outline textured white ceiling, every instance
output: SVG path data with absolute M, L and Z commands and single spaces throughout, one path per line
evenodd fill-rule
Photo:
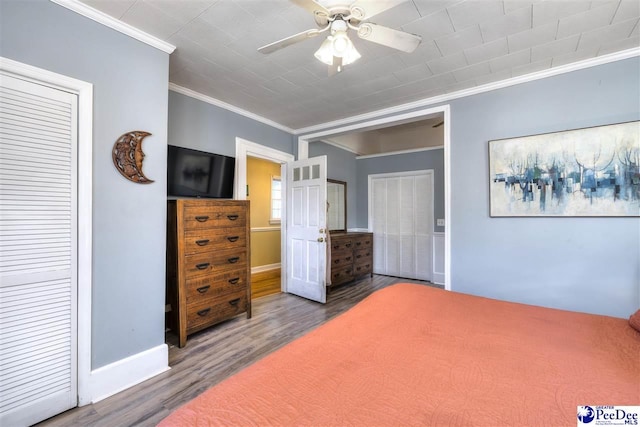
M 316 37 L 268 55 L 256 52 L 258 47 L 316 26 L 310 13 L 286 0 L 81 0 L 91 6 L 176 46 L 176 50 L 170 57 L 170 82 L 253 113 L 292 129 L 298 129 L 513 77 L 640 46 L 640 0 L 466 0 L 410 0 L 374 17 L 371 21 L 422 36 L 422 43 L 415 52 L 409 54 L 351 37 L 363 57 L 333 77 L 327 77 L 327 67 L 312 56 L 324 37 Z

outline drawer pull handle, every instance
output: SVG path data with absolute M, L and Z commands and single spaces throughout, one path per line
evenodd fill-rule
M 239 276 L 234 278 L 230 279 L 227 281 L 231 284 L 235 284 L 234 285 L 238 283 L 240 280 Z
M 351 243 L 347 243 L 346 245 L 345 243 L 345 247 L 349 248 L 350 246 L 351 248 Z
M 211 285 L 205 285 L 207 286 L 203 286 L 196 289 L 200 294 L 203 294 L 209 290 L 210 286 Z
M 195 217 L 196 221 L 201 222 L 206 222 L 209 218 L 209 216 L 197 216 Z
M 228 236 L 227 239 L 230 242 L 236 242 L 239 238 L 239 236 Z
M 357 255 L 356 258 L 359 259 L 363 256 L 361 255 Z
M 363 243 L 361 242 L 357 242 L 356 245 L 359 246 Z
M 338 259 L 337 259 L 333 261 L 335 262 L 333 263 L 337 264 L 341 261 Z
M 335 250 L 339 249 L 340 246 L 338 245 L 334 245 L 333 248 Z
M 203 239 L 201 240 L 196 240 L 195 244 L 196 243 L 199 246 L 204 246 L 208 244 L 210 240 L 208 239 Z
M 201 263 L 196 265 L 196 268 L 199 270 L 203 270 L 209 267 L 210 263 L 206 262 L 208 263 Z
M 351 259 L 350 255 L 349 257 L 345 258 L 346 261 L 350 261 Z
M 201 310 L 197 312 L 197 315 L 203 317 L 207 315 L 210 312 L 211 308 L 208 308 Z
M 234 221 L 238 219 L 239 215 L 235 214 L 231 215 L 227 215 L 227 218 L 232 221 Z
M 237 306 L 239 304 L 240 300 L 240 298 L 235 298 L 237 299 L 234 299 L 230 301 L 229 300 L 229 304 L 233 306 Z
M 233 264 L 234 263 L 238 262 L 240 258 L 238 257 L 233 257 L 228 259 L 228 262 Z

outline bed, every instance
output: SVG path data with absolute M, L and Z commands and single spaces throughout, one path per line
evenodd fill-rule
M 227 379 L 178 409 L 161 422 L 161 426 L 247 425 L 477 425 L 576 425 L 577 405 L 640 405 L 640 334 L 625 319 L 578 313 L 495 300 L 447 291 L 416 284 L 398 284 L 375 292 L 350 310 Z

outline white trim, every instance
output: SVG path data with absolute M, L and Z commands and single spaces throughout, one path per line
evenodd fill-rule
M 255 157 L 281 164 L 282 205 L 281 220 L 281 251 L 282 269 L 286 272 L 287 263 L 287 240 L 286 223 L 287 201 L 287 169 L 286 164 L 295 160 L 293 155 L 237 137 L 236 138 L 236 152 L 234 192 L 234 198 L 238 200 L 246 200 L 247 170 L 247 156 Z M 286 274 L 281 276 L 281 290 L 286 293 L 287 285 Z
M 346 230 L 349 232 L 371 232 L 371 230 L 367 228 L 350 228 Z
M 440 113 L 444 114 L 444 157 L 445 179 L 444 187 L 445 199 L 445 222 L 447 226 L 445 229 L 445 280 L 444 284 L 446 290 L 451 290 L 451 266 L 450 262 L 451 250 L 451 196 L 450 192 L 451 174 L 451 164 L 450 155 L 451 145 L 450 140 L 451 136 L 450 132 L 451 120 L 450 106 L 446 104 L 415 111 L 411 113 L 377 119 L 353 125 L 321 131 L 315 134 L 298 137 L 298 158 L 307 158 L 308 154 L 308 148 L 310 137 L 319 138 L 344 133 L 346 128 L 352 131 L 358 129 L 368 128 L 374 125 L 379 125 L 384 124 L 391 126 L 401 121 L 406 120 L 407 116 L 416 117 L 422 117 Z
M 317 142 L 319 142 L 326 143 L 324 144 L 330 145 L 351 153 L 358 155 L 359 153 L 355 150 L 350 147 L 346 146 L 330 140 L 321 140 Z
M 298 143 L 299 159 L 308 157 L 301 157 L 301 153 L 308 152 L 308 148 L 304 149 L 300 146 L 301 142 L 316 141 L 324 137 L 347 133 L 359 130 L 373 128 L 382 128 L 391 123 L 395 125 L 401 123 L 415 121 L 412 119 L 422 118 L 422 117 L 442 112 L 442 106 L 408 112 L 393 116 L 378 118 L 362 123 L 349 124 L 339 128 L 334 128 L 322 130 L 314 133 L 301 135 L 298 138 Z
M 214 98 L 170 82 L 169 85 L 169 90 L 201 101 L 227 110 L 238 114 L 278 129 L 289 133 L 293 134 L 294 130 L 269 119 Z
M 91 403 L 95 403 L 142 382 L 170 369 L 167 365 L 168 355 L 168 347 L 165 343 L 160 345 L 97 369 L 91 372 L 92 381 L 91 382 Z
M 270 227 L 251 227 L 250 231 L 253 232 L 269 232 L 280 231 L 282 227 L 278 226 L 272 226 Z
M 443 285 L 445 282 L 444 263 L 442 263 L 442 269 L 444 271 L 439 271 L 439 265 L 441 263 L 437 262 L 438 256 L 444 257 L 445 232 L 433 232 L 432 245 L 432 282 L 436 284 Z
M 366 155 L 358 156 L 357 155 L 356 160 L 373 158 L 390 156 L 395 155 L 407 154 L 421 152 L 444 149 L 444 145 L 439 146 L 427 147 L 415 149 L 402 150 L 391 152 L 382 153 Z
M 631 58 L 640 55 L 640 47 L 630 49 L 552 68 L 475 87 L 399 105 L 350 117 L 294 130 L 294 135 L 301 135 L 313 134 L 331 128 L 345 125 L 366 120 L 371 120 L 377 117 L 398 114 L 404 111 L 416 108 L 422 108 L 432 105 L 447 102 L 456 99 L 533 81 L 592 67 Z
M 77 313 L 78 317 L 77 338 L 78 352 L 77 356 L 78 370 L 78 402 L 79 406 L 90 403 L 92 330 L 92 187 L 93 107 L 93 85 L 89 83 L 2 57 L 0 57 L 0 69 L 3 73 L 76 94 L 78 95 L 78 196 L 77 200 L 78 218 L 77 250 L 78 256 L 78 286 Z
M 281 269 L 281 263 L 275 263 L 273 264 L 265 265 L 252 267 L 251 270 L 251 274 L 254 274 L 278 269 Z
M 52 2 L 75 12 L 94 21 L 99 23 L 162 51 L 166 53 L 171 54 L 176 48 L 176 47 L 154 36 L 142 31 L 111 16 L 77 0 L 49 0 Z

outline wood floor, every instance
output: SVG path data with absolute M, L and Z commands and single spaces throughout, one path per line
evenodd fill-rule
M 430 283 L 384 276 L 375 275 L 338 288 L 329 293 L 327 304 L 321 304 L 288 294 L 278 293 L 253 300 L 253 317 L 247 320 L 245 316 L 237 317 L 189 337 L 186 346 L 181 349 L 175 346 L 176 338 L 168 335 L 170 370 L 140 384 L 97 403 L 73 409 L 43 422 L 38 426 L 154 426 L 178 407 L 224 379 L 352 307 L 374 291 L 399 282 L 409 282 L 435 286 Z
M 281 292 L 281 271 L 280 268 L 251 274 L 251 291 L 252 300 L 258 298 L 268 295 Z

